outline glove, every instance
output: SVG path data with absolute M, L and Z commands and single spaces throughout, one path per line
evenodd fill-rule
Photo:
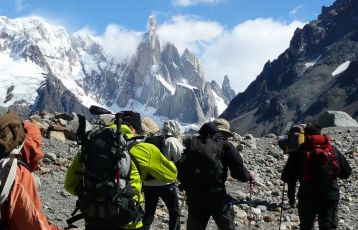
M 256 172 L 250 170 L 250 172 L 249 170 L 250 176 L 249 181 L 255 181 L 256 173 Z

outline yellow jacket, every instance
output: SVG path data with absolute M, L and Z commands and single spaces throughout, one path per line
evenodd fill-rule
M 141 193 L 142 189 L 142 182 L 149 172 L 156 179 L 165 183 L 168 183 L 176 180 L 177 174 L 177 169 L 175 165 L 172 161 L 167 160 L 157 147 L 149 143 L 139 142 L 129 150 L 131 154 L 136 160 L 136 162 L 141 170 L 138 170 L 135 163 L 131 160 L 131 166 L 132 168 L 130 178 L 130 183 L 134 190 L 134 199 L 143 202 L 143 197 Z M 81 164 L 81 152 L 79 152 L 74 159 L 74 160 L 68 169 L 65 180 L 65 190 L 74 195 L 78 195 L 82 187 L 82 176 L 76 172 L 81 172 L 82 165 Z M 129 139 L 133 137 L 133 135 L 130 129 L 127 125 L 121 125 L 122 133 Z M 135 224 L 132 221 L 121 228 L 132 229 L 142 227 L 142 223 L 141 221 Z M 115 124 L 108 127 L 111 128 L 116 128 Z

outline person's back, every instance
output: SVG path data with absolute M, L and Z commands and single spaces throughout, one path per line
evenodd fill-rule
M 181 183 L 181 187 L 185 190 L 187 195 L 188 217 L 187 230 L 204 230 L 210 217 L 213 217 L 219 229 L 235 229 L 234 220 L 234 211 L 231 205 L 232 198 L 227 193 L 225 187 L 225 182 L 227 178 L 227 174 L 229 169 L 232 177 L 244 182 L 252 179 L 250 172 L 246 168 L 240 155 L 236 148 L 229 142 L 222 137 L 216 125 L 211 122 L 203 124 L 199 131 L 199 137 L 194 137 L 184 141 L 185 147 L 186 148 L 178 164 L 179 174 L 179 179 Z M 205 179 L 199 179 L 205 177 L 200 175 L 203 171 L 212 175 Z M 194 186 L 191 180 L 196 178 L 199 178 Z M 191 162 L 198 160 L 203 162 Z M 207 169 L 211 169 L 211 172 L 207 172 Z M 202 184 L 198 181 L 201 180 Z
M 175 180 L 168 183 L 165 183 L 156 179 L 152 175 L 148 175 L 143 182 L 143 188 L 145 199 L 145 212 L 143 220 L 144 225 L 143 230 L 149 229 L 153 221 L 157 205 L 160 197 L 164 201 L 169 213 L 169 230 L 174 230 L 172 229 L 180 230 L 180 213 L 177 193 L 176 189 Z M 181 130 L 178 122 L 171 120 L 164 122 L 161 135 L 147 137 L 145 142 L 154 144 L 164 155 L 167 159 L 175 163 L 180 157 L 184 148 L 179 139 Z
M 298 209 L 300 220 L 300 229 L 312 229 L 316 216 L 318 216 L 320 229 L 337 229 L 338 219 L 337 213 L 338 209 L 338 202 L 340 197 L 337 179 L 346 179 L 350 176 L 351 170 L 348 162 L 342 153 L 335 147 L 330 144 L 329 136 L 321 133 L 321 127 L 316 124 L 308 124 L 305 130 L 305 142 L 301 144 L 298 150 L 290 155 L 282 173 L 281 178 L 285 183 L 288 183 L 288 193 L 289 203 L 293 208 L 295 204 L 296 183 L 299 181 L 300 185 L 297 195 L 298 201 Z
M 38 170 L 38 164 L 43 155 L 41 148 L 42 144 L 42 139 L 40 131 L 36 124 L 28 122 L 25 122 L 24 127 L 24 131 L 26 131 L 26 136 L 22 144 L 16 145 L 20 151 L 17 156 L 10 156 L 10 158 L 4 158 L 4 160 L 14 161 L 16 159 L 17 163 L 16 174 L 13 180 L 13 183 L 7 199 L 2 207 L 2 217 L 4 221 L 1 229 L 17 230 L 21 230 L 25 229 L 30 230 L 49 230 L 62 229 L 50 223 L 42 211 L 42 204 L 39 195 L 37 191 L 36 184 L 31 172 Z M 21 133 L 23 128 L 19 123 L 21 123 L 20 119 L 16 116 L 12 126 L 17 122 L 17 127 L 11 132 L 15 135 Z M 0 127 L 3 129 L 2 125 L 4 120 L 2 118 L 0 120 Z M 3 149 L 0 154 L 2 154 L 7 151 Z M 13 116 L 15 115 L 7 114 L 5 116 Z M 2 185 L 1 189 L 5 189 Z M 3 163 L 7 162 L 1 161 Z M 10 171 L 8 176 L 10 176 Z

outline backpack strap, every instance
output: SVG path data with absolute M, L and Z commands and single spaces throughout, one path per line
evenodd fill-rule
M 135 165 L 139 173 L 140 177 L 142 177 L 142 175 L 140 167 L 138 160 L 134 157 L 130 151 L 132 147 L 133 147 L 137 144 L 139 143 L 136 139 L 132 141 L 128 144 L 128 152 L 130 156 L 131 159 Z

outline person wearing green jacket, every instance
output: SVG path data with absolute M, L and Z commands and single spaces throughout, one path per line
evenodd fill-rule
M 133 198 L 138 201 L 143 202 L 142 189 L 142 182 L 147 175 L 150 174 L 156 179 L 165 183 L 168 183 L 175 180 L 177 176 L 177 169 L 174 163 L 166 158 L 157 147 L 151 144 L 143 142 L 138 142 L 129 150 L 134 159 L 131 162 L 131 167 L 130 182 L 133 189 Z M 67 172 L 64 186 L 66 191 L 73 195 L 79 195 L 83 185 L 81 171 L 82 167 L 81 162 L 81 152 L 79 152 L 74 159 Z M 130 111 L 124 111 L 122 119 L 123 124 L 121 125 L 122 133 L 129 139 L 139 134 L 142 129 L 140 115 L 141 114 Z M 143 224 L 141 220 L 137 222 L 129 221 L 128 223 L 120 227 L 114 227 L 109 229 L 101 228 L 101 230 L 142 229 Z M 91 226 L 86 223 L 86 230 L 92 230 Z M 114 124 L 107 127 L 110 128 L 117 128 Z

